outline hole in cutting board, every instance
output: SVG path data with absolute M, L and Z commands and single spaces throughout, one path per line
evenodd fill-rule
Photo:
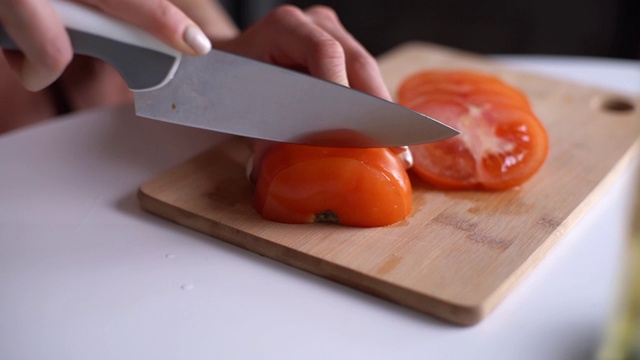
M 611 113 L 626 113 L 631 112 L 635 110 L 635 104 L 631 101 L 622 97 L 612 96 L 610 97 L 600 98 L 596 98 L 595 100 L 596 109 L 606 112 Z

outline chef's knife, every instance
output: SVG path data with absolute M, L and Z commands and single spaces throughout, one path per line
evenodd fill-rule
M 456 130 L 435 120 L 388 101 L 336 84 L 283 68 L 213 49 L 208 55 L 195 57 L 183 55 L 139 29 L 79 4 L 60 0 L 51 0 L 53 5 L 65 24 L 75 53 L 97 57 L 111 64 L 120 74 L 134 94 L 136 115 L 174 123 L 255 138 L 287 142 L 339 146 L 400 146 L 437 141 L 459 134 Z M 0 26 L 0 47 L 12 49 L 18 48 Z M 330 136 L 316 136 L 316 134 L 356 133 L 360 136 L 343 137 L 337 142 Z

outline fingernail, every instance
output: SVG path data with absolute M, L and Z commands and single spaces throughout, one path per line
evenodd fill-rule
M 210 51 L 212 46 L 210 41 L 204 33 L 197 27 L 193 25 L 189 25 L 186 29 L 184 33 L 184 40 L 197 54 L 202 55 L 206 54 Z

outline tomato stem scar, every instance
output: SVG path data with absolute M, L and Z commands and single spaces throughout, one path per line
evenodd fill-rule
M 337 213 L 331 210 L 327 210 L 320 212 L 316 213 L 314 218 L 314 222 L 325 222 L 339 224 L 339 218 Z

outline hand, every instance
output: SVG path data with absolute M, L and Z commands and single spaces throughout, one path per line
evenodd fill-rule
M 23 52 L 3 51 L 6 59 L 10 66 L 17 75 L 25 88 L 34 91 L 43 89 L 59 77 L 70 62 L 73 56 L 71 44 L 61 21 L 53 7 L 48 0 L 0 0 L 0 22 L 10 36 Z M 96 0 L 79 0 L 79 2 L 95 7 L 104 12 L 141 28 L 180 51 L 192 55 L 205 54 L 210 50 L 211 43 L 201 28 L 176 5 L 168 0 L 142 0 L 120 1 Z M 193 11 L 200 10 L 209 0 L 178 0 L 178 2 Z M 212 7 L 209 3 L 207 10 Z
M 272 11 L 237 37 L 230 40 L 213 42 L 215 47 L 241 55 L 282 66 L 306 72 L 311 75 L 357 89 L 390 101 L 390 95 L 383 81 L 376 61 L 366 50 L 344 27 L 333 10 L 324 6 L 314 6 L 305 11 L 289 5 L 284 5 Z

